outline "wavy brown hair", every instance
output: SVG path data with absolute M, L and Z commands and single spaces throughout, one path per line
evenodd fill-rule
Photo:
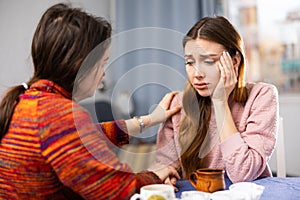
M 211 115 L 212 103 L 210 97 L 201 97 L 189 82 L 188 82 L 184 91 L 183 98 L 183 108 L 186 114 L 181 123 L 179 130 L 179 139 L 182 149 L 181 161 L 183 169 L 182 168 L 184 178 L 188 178 L 189 174 L 195 170 L 203 166 L 203 161 L 199 156 L 199 152 L 208 131 Z M 231 56 L 237 55 L 237 53 L 241 55 L 241 59 L 238 70 L 238 81 L 230 96 L 233 101 L 243 103 L 247 100 L 248 96 L 247 90 L 245 86 L 245 68 L 244 47 L 242 39 L 240 35 L 231 23 L 224 17 L 220 16 L 214 17 L 204 17 L 191 28 L 183 39 L 183 47 L 185 47 L 186 43 L 191 40 L 195 40 L 199 38 L 204 39 L 218 43 L 224 46 Z
M 71 94 L 75 86 L 75 79 L 82 64 L 91 51 L 97 47 L 97 52 L 92 53 L 97 56 L 84 64 L 85 72 L 88 72 L 102 56 L 109 44 L 109 39 L 111 36 L 111 26 L 107 21 L 102 18 L 93 16 L 77 8 L 73 8 L 69 5 L 60 3 L 54 5 L 47 9 L 40 19 L 33 37 L 31 52 L 34 69 L 34 73 L 32 77 L 27 83 L 29 86 L 38 80 L 42 79 L 46 79 L 59 85 Z M 25 89 L 22 85 L 18 85 L 9 89 L 4 96 L 0 104 L 0 141 L 8 130 L 11 121 L 15 106 L 18 103 L 20 94 L 24 93 Z

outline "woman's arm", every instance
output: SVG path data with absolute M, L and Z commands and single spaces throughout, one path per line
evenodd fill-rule
M 143 131 L 147 128 L 166 121 L 169 117 L 178 112 L 182 108 L 179 106 L 173 106 L 171 109 L 170 106 L 174 96 L 179 92 L 171 92 L 166 94 L 154 111 L 151 114 L 139 117 L 139 119 L 136 117 L 126 120 L 118 120 L 110 122 L 104 122 L 96 125 L 98 129 L 101 133 L 105 134 L 109 141 L 115 145 L 120 146 L 129 143 L 129 136 L 135 136 Z
M 129 143 L 129 136 L 127 132 L 127 129 L 126 124 L 124 120 L 114 120 L 116 121 L 109 122 L 105 122 L 97 124 L 96 125 L 96 126 L 100 133 L 104 134 L 110 142 L 108 143 L 111 143 L 116 146 L 121 146 Z
M 134 136 L 140 133 L 145 129 L 149 127 L 153 126 L 166 121 L 169 118 L 176 113 L 180 111 L 181 107 L 182 106 L 176 106 L 170 107 L 172 101 L 174 97 L 178 92 L 179 91 L 174 91 L 176 92 L 171 92 L 165 95 L 153 112 L 151 114 L 143 116 L 137 118 L 135 117 L 131 119 L 125 121 L 129 135 Z
M 212 94 L 211 98 L 212 100 L 215 114 L 217 127 L 219 138 L 221 142 L 237 132 L 237 129 L 233 120 L 231 112 L 228 103 L 228 99 L 230 95 L 237 83 L 237 68 L 239 64 L 240 59 L 240 55 L 236 54 L 232 59 L 228 52 L 224 52 L 220 58 L 220 62 L 218 66 L 220 73 L 220 78 L 218 83 Z
M 81 109 L 72 109 L 72 105 L 68 110 L 63 110 L 63 116 L 56 117 L 61 121 L 53 126 L 53 123 L 43 128 L 41 135 L 41 146 L 42 152 L 47 164 L 51 165 L 57 178 L 66 186 L 86 199 L 129 199 L 131 195 L 138 191 L 141 186 L 156 183 L 162 183 L 160 177 L 154 173 L 149 171 L 134 174 L 128 165 L 121 163 L 115 154 L 111 150 L 107 144 L 107 139 L 104 134 L 100 134 L 88 114 Z
M 259 177 L 266 169 L 267 162 L 274 149 L 276 138 L 276 133 L 278 128 L 279 118 L 278 96 L 277 89 L 273 86 L 265 84 L 258 84 L 253 87 L 243 111 L 243 113 L 239 123 L 239 127 L 244 129 L 226 139 L 221 144 L 221 151 L 223 155 L 223 159 L 228 176 L 233 182 L 244 181 L 251 181 Z

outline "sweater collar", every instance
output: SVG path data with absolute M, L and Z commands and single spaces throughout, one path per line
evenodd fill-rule
M 51 81 L 44 79 L 42 79 L 37 81 L 30 86 L 30 90 L 33 89 L 35 90 L 47 92 L 60 94 L 65 97 L 69 99 L 73 98 L 71 97 L 73 96 L 62 87 L 58 85 Z

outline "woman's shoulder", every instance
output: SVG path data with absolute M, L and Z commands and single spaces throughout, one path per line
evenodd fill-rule
M 181 106 L 182 105 L 183 91 L 179 91 L 173 98 L 173 99 L 170 106 L 172 107 Z
M 249 93 L 250 96 L 255 95 L 258 93 L 274 95 L 278 96 L 278 91 L 275 85 L 269 83 L 261 82 L 253 83 L 255 82 L 250 82 L 246 84 L 246 88 L 248 89 Z
M 251 104 L 260 105 L 266 104 L 267 105 L 271 105 L 278 104 L 278 91 L 275 85 L 269 83 L 259 82 L 257 83 L 248 83 L 246 87 L 247 87 L 248 91 L 248 98 L 247 102 Z

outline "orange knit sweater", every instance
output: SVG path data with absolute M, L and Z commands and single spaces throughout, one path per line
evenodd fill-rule
M 45 80 L 40 80 L 31 86 L 25 93 L 20 96 L 20 100 L 15 109 L 9 129 L 0 144 L 0 199 L 75 199 L 74 195 L 68 197 L 70 189 L 85 199 L 129 199 L 132 194 L 138 191 L 142 185 L 154 183 L 161 183 L 161 181 L 154 173 L 145 171 L 137 174 L 132 173 L 131 169 L 125 164 L 121 163 L 111 149 L 127 143 L 129 139 L 124 120 L 103 123 L 95 125 L 92 121 L 87 111 L 71 100 L 71 96 L 62 88 L 52 82 Z

